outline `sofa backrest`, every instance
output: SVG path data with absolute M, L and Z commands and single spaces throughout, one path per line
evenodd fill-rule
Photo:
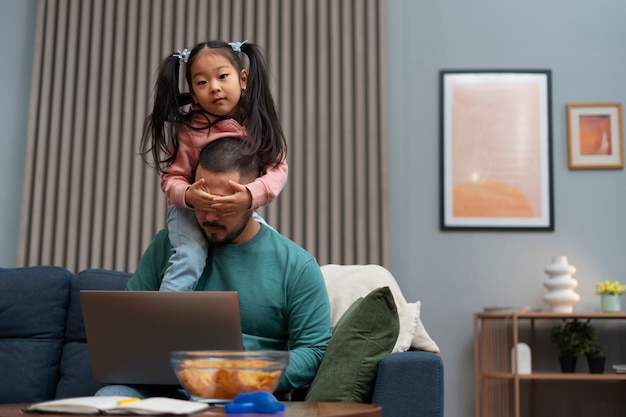
M 83 289 L 101 290 L 123 290 L 130 277 L 130 273 L 99 269 L 85 270 L 76 275 L 63 268 L 51 266 L 35 266 L 37 267 L 0 268 L 0 403 L 25 403 L 93 394 L 101 386 L 93 381 L 78 292 Z
M 41 401 L 54 397 L 57 386 L 60 362 L 63 351 L 68 306 L 70 295 L 70 288 L 73 277 L 72 273 L 62 268 L 46 266 L 0 269 L 0 403 L 15 403 Z
M 63 353 L 60 365 L 60 378 L 54 398 L 63 398 L 92 395 L 102 386 L 93 380 L 89 355 L 87 345 L 79 296 L 80 290 L 124 290 L 131 273 L 100 269 L 92 269 L 79 272 L 73 279 L 71 286 Z

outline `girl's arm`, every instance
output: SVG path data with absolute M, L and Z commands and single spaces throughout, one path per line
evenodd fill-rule
M 169 166 L 161 178 L 161 188 L 167 196 L 169 203 L 181 208 L 192 208 L 190 203 L 185 199 L 185 192 L 194 181 L 193 174 L 197 165 L 200 152 L 204 146 L 213 141 L 223 137 L 233 136 L 243 138 L 246 134 L 246 130 L 238 123 L 233 119 L 226 119 L 218 121 L 211 125 L 209 132 L 205 130 L 193 130 L 182 126 L 179 133 L 179 147 L 175 161 Z M 207 122 L 203 117 L 200 122 Z
M 251 207 L 253 210 L 270 203 L 277 197 L 284 187 L 286 183 L 288 175 L 288 167 L 286 161 L 284 161 L 277 167 L 272 166 L 263 176 L 259 177 L 252 182 L 246 185 L 246 187 L 252 196 Z
M 197 162 L 200 149 L 196 147 L 189 146 L 186 141 L 180 140 L 179 147 L 175 161 L 168 167 L 161 177 L 161 188 L 167 197 L 169 203 L 181 208 L 190 208 L 185 201 L 185 192 L 193 182 L 192 173 Z
M 233 191 L 232 194 L 225 196 L 214 196 L 210 208 L 216 209 L 221 211 L 223 215 L 231 215 L 251 209 L 255 210 L 259 207 L 269 204 L 278 196 L 287 181 L 288 171 L 287 163 L 284 161 L 277 167 L 272 166 L 263 176 L 259 177 L 252 182 L 244 185 L 231 181 L 230 185 Z

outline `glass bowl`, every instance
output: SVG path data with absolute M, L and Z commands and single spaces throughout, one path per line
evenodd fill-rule
M 259 391 L 273 393 L 277 386 L 289 362 L 289 351 L 179 351 L 171 353 L 171 362 L 180 383 L 194 401 L 221 403 L 232 401 L 238 394 Z

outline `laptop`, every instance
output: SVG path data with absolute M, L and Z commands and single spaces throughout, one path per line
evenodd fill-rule
M 236 292 L 225 291 L 221 292 L 205 291 L 179 292 L 139 291 L 104 291 L 82 290 L 80 296 L 86 335 L 94 380 L 101 383 L 179 385 L 170 361 L 171 352 L 181 350 L 242 350 L 242 339 L 238 297 Z

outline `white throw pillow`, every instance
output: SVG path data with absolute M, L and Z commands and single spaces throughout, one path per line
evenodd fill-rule
M 397 306 L 400 324 L 400 332 L 393 352 L 405 351 L 410 348 L 438 353 L 440 352 L 438 346 L 429 336 L 420 319 L 421 302 L 407 303 L 395 279 L 389 271 L 380 265 L 348 265 L 328 264 L 320 267 L 324 277 L 330 301 L 332 326 L 334 326 L 352 303 L 357 299 L 365 296 L 375 289 L 386 286 L 390 288 Z

